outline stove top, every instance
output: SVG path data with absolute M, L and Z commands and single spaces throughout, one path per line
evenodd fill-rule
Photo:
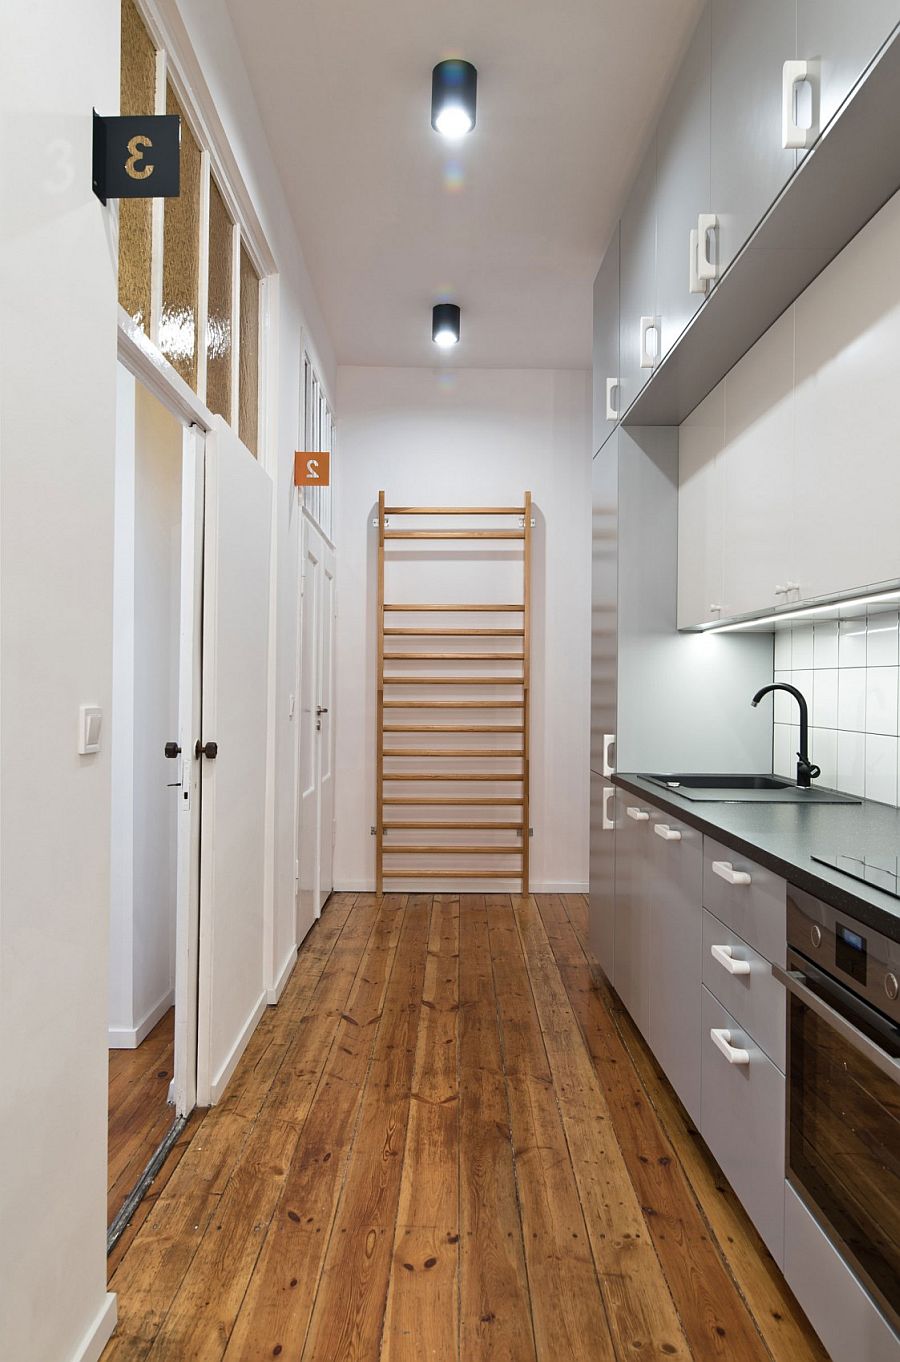
M 811 855 L 812 860 L 837 870 L 900 899 L 900 856 L 854 856 L 837 853 L 820 853 Z

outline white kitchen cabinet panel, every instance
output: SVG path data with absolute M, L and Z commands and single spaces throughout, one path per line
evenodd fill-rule
M 651 849 L 653 807 L 645 801 L 624 791 L 617 792 L 615 858 L 615 885 L 616 889 L 614 949 L 615 970 L 613 983 L 632 1018 L 645 1038 L 649 1039 L 650 986 L 649 947 L 651 926 L 648 887 L 648 859 Z
M 608 979 L 615 980 L 615 848 L 617 795 L 614 787 L 600 776 L 591 772 L 590 849 L 589 939 L 592 952 Z
M 594 283 L 593 300 L 593 452 L 597 453 L 615 426 L 620 407 L 619 372 L 619 274 L 620 228 L 617 224 Z
M 709 213 L 710 185 L 710 13 L 708 4 L 700 17 L 658 127 L 657 168 L 657 306 L 661 327 L 661 350 L 663 355 L 671 348 L 703 301 L 705 292 L 690 291 L 690 233 L 698 230 L 698 215 Z M 711 229 L 706 235 L 706 248 L 711 260 L 715 260 L 715 232 Z
M 721 618 L 723 591 L 724 469 L 722 460 L 725 426 L 725 384 L 720 383 L 679 428 L 678 557 L 678 628 L 684 628 Z
M 895 0 L 867 0 L 859 5 L 846 0 L 797 0 L 797 57 L 816 63 L 815 79 L 818 85 L 818 131 L 824 130 L 867 66 L 900 20 L 900 4 Z
M 798 521 L 811 521 L 807 488 L 803 487 L 803 505 L 795 508 L 793 363 L 794 359 L 794 324 L 792 312 L 787 312 L 770 329 L 725 379 L 725 448 L 723 456 L 723 618 L 785 605 L 796 599 Z
M 711 210 L 719 219 L 719 271 L 729 264 L 780 192 L 795 168 L 796 152 L 782 148 L 782 79 L 784 62 L 795 57 L 796 5 L 793 0 L 711 0 Z
M 635 180 L 620 222 L 620 298 L 619 359 L 621 383 L 618 412 L 623 414 L 649 378 L 655 366 L 646 362 L 654 358 L 653 347 L 658 346 L 659 334 L 653 331 L 653 324 L 657 323 L 656 236 L 656 197 L 657 145 L 654 135 Z
M 852 590 L 900 579 L 900 539 L 897 520 L 900 503 L 900 463 L 897 432 L 900 428 L 900 194 L 895 195 L 796 302 L 796 484 L 803 508 L 795 527 L 802 598 Z

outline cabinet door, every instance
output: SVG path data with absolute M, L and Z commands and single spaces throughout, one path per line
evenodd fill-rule
M 650 1005 L 649 1040 L 658 1061 L 691 1117 L 700 1122 L 700 1019 L 702 927 L 702 834 L 661 812 L 652 813 L 649 854 L 652 888 L 648 905 L 650 917 L 649 948 Z
M 896 0 L 865 0 L 865 4 L 854 4 L 844 0 L 797 0 L 797 57 L 818 62 L 819 106 L 818 129 L 824 129 L 876 53 L 900 20 L 900 8 Z
M 631 190 L 620 224 L 620 328 L 619 359 L 621 383 L 619 413 L 624 414 L 652 373 L 652 365 L 642 364 L 642 332 L 648 321 L 656 317 L 657 288 L 656 277 L 656 184 L 657 148 L 654 136 Z M 649 351 L 654 339 L 652 334 L 645 339 Z
M 723 616 L 767 610 L 795 599 L 793 583 L 798 582 L 794 519 L 794 399 L 793 395 L 794 323 L 791 311 L 782 316 L 725 379 L 725 448 L 723 456 Z M 809 518 L 806 505 L 801 514 Z
M 698 228 L 698 214 L 709 212 L 710 192 L 710 16 L 708 5 L 701 15 L 658 127 L 657 170 L 657 306 L 661 327 L 661 354 L 668 352 L 702 302 L 705 294 L 690 291 L 690 234 Z
M 721 382 L 679 427 L 678 553 L 677 622 L 680 629 L 720 618 L 723 599 L 723 555 L 724 479 L 723 456 L 725 424 L 725 385 Z
M 648 899 L 650 890 L 647 859 L 650 848 L 650 805 L 620 790 L 616 795 L 615 926 L 614 944 L 615 958 L 614 984 L 632 1018 L 645 1038 L 649 1038 L 649 926 Z
M 591 614 L 591 710 L 590 765 L 595 774 L 609 778 L 614 754 L 613 746 L 616 724 L 617 687 L 617 604 L 618 454 L 619 436 L 616 432 L 594 458 L 592 468 L 592 591 Z
M 611 982 L 615 976 L 615 852 L 616 848 L 615 789 L 601 777 L 591 773 L 590 844 L 589 942 L 592 953 Z
M 593 301 L 593 450 L 598 451 L 616 425 L 616 415 L 608 416 L 609 410 L 618 414 L 620 397 L 619 388 L 619 254 L 620 228 L 617 224 L 594 284 Z
M 719 218 L 719 274 L 732 260 L 779 193 L 795 168 L 795 152 L 782 147 L 782 79 L 784 62 L 795 55 L 796 0 L 711 0 L 711 210 Z

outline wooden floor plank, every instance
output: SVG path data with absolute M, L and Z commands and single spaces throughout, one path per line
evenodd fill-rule
M 174 1072 L 174 1008 L 170 1008 L 140 1045 L 134 1049 L 111 1049 L 109 1055 L 108 1138 L 108 1191 L 107 1222 L 111 1223 L 138 1181 L 144 1169 L 175 1120 L 175 1111 L 168 1101 L 169 1086 Z

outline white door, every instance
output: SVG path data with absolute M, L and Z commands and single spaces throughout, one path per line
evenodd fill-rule
M 201 855 L 198 1038 L 198 1101 L 203 1105 L 217 1102 L 262 1012 L 266 1001 L 263 946 L 270 557 L 272 518 L 271 478 L 219 416 L 206 440 L 203 631 Z
M 299 811 L 297 917 L 297 939 L 302 940 L 318 915 L 333 886 L 334 756 L 333 655 L 334 587 L 334 552 L 319 531 L 304 517 L 302 544 L 300 643 Z

